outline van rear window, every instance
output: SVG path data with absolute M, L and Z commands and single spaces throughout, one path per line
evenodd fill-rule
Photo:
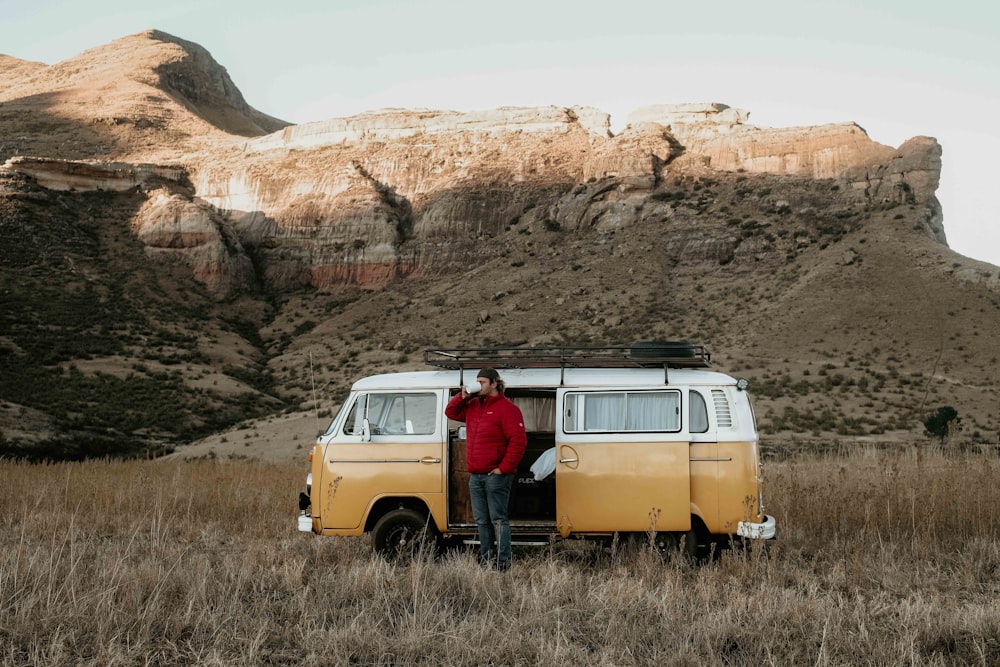
M 567 433 L 640 431 L 647 432 L 675 432 L 680 430 L 680 392 L 673 390 L 660 391 L 573 392 L 565 395 L 563 427 Z

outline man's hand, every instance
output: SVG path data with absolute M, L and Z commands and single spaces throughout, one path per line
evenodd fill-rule
M 494 469 L 493 469 L 490 474 L 497 475 L 499 475 L 503 474 L 502 470 L 498 467 Z

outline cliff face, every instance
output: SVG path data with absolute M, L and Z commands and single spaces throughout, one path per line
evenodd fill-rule
M 668 219 L 678 211 L 663 200 L 664 185 L 681 176 L 733 178 L 741 174 L 764 174 L 808 181 L 830 181 L 831 195 L 821 206 L 854 210 L 913 202 L 931 212 L 922 224 L 938 241 L 945 242 L 935 195 L 940 173 L 940 148 L 932 138 L 917 138 L 896 149 L 875 143 L 855 124 L 769 130 L 746 125 L 747 114 L 719 104 L 650 107 L 633 113 L 627 130 L 612 137 L 607 114 L 588 108 L 499 109 L 493 112 L 387 111 L 291 128 L 244 143 L 220 160 L 204 160 L 191 167 L 196 196 L 229 213 L 243 240 L 262 249 L 263 279 L 279 290 L 298 284 L 319 287 L 348 284 L 374 288 L 398 277 L 453 272 L 485 251 L 477 239 L 497 238 L 515 228 L 541 224 L 566 229 L 627 227 L 650 215 Z M 713 242 L 723 257 L 732 250 Z
M 49 191 L 78 193 L 142 191 L 145 201 L 130 220 L 129 229 L 144 244 L 149 260 L 187 264 L 195 278 L 204 284 L 219 299 L 250 289 L 255 280 L 252 264 L 225 215 L 213 206 L 193 198 L 193 191 L 183 167 L 146 164 L 104 163 L 95 164 L 43 158 L 16 157 L 9 159 L 2 169 L 10 173 L 27 176 Z
M 932 138 L 918 137 L 895 149 L 874 142 L 855 124 L 763 130 L 746 124 L 747 113 L 718 104 L 647 107 L 632 114 L 626 131 L 611 136 L 608 115 L 591 108 L 510 108 L 471 113 L 391 110 L 285 129 L 211 153 L 203 153 L 175 166 L 117 163 L 93 164 L 13 157 L 5 166 L 55 190 L 123 190 L 135 187 L 158 192 L 131 223 L 152 257 L 181 259 L 221 299 L 248 290 L 259 281 L 277 291 L 298 287 L 381 286 L 397 278 L 447 274 L 503 253 L 502 244 L 482 242 L 539 226 L 573 231 L 622 229 L 649 218 L 674 223 L 688 215 L 678 201 L 669 201 L 671 183 L 684 178 L 728 179 L 734 185 L 741 176 L 764 175 L 788 179 L 789 184 L 828 182 L 827 196 L 796 201 L 794 186 L 782 197 L 776 192 L 771 207 L 837 216 L 906 203 L 922 207 L 918 224 L 940 243 L 946 242 L 935 192 L 940 178 L 940 146 Z M 708 222 L 739 208 L 741 202 L 704 202 L 697 206 L 698 226 L 675 230 L 667 242 L 717 261 L 740 257 L 741 238 L 716 236 Z
M 33 176 L 43 187 L 77 191 L 144 188 L 153 198 L 130 225 L 148 245 L 150 256 L 184 260 L 219 299 L 243 292 L 260 283 L 278 291 L 294 287 L 381 286 L 397 278 L 445 274 L 503 252 L 502 244 L 482 242 L 538 227 L 572 230 L 626 228 L 648 219 L 677 222 L 688 214 L 679 202 L 666 199 L 671 184 L 684 177 L 735 179 L 742 175 L 767 175 L 801 182 L 830 181 L 827 201 L 794 202 L 794 196 L 778 206 L 838 213 L 911 203 L 925 211 L 917 223 L 940 242 L 946 241 L 935 193 L 940 177 L 940 148 L 932 138 L 917 138 L 896 149 L 876 143 L 854 124 L 768 130 L 749 125 L 747 112 L 716 103 L 650 106 L 631 113 L 626 130 L 613 137 L 608 114 L 590 107 L 504 108 L 473 112 L 393 109 L 292 127 L 250 108 L 225 71 L 202 46 L 150 29 L 50 66 L 7 58 L 0 60 L 0 79 L 9 84 L 0 94 L 0 128 L 21 139 L 3 145 L 12 158 L 6 169 Z M 741 256 L 734 238 L 709 238 L 706 224 L 674 232 L 670 242 L 721 259 Z M 706 201 L 698 206 L 699 221 L 732 216 Z M 162 231 L 167 217 L 177 222 L 168 235 Z

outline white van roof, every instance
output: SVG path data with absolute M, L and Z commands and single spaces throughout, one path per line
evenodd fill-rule
M 696 369 L 616 368 L 537 368 L 507 369 L 499 368 L 499 372 L 508 388 L 603 387 L 706 386 L 724 386 L 737 384 L 735 379 L 723 373 Z M 475 381 L 479 369 L 466 368 L 462 371 L 452 370 L 403 372 L 375 375 L 359 379 L 353 386 L 353 390 L 394 389 L 433 389 L 458 387 L 464 381 L 466 385 Z

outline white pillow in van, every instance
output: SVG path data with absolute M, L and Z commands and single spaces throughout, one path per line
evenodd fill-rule
M 534 473 L 534 479 L 537 481 L 544 479 L 555 471 L 555 448 L 553 447 L 542 453 L 530 467 L 531 472 Z

